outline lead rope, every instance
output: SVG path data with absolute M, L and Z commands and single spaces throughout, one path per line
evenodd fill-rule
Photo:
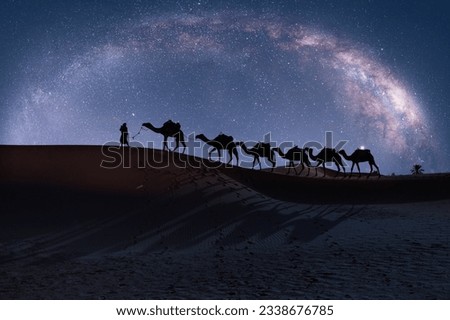
M 133 136 L 132 135 L 132 139 L 135 139 L 136 136 L 139 135 L 143 127 L 141 125 L 141 127 L 138 132 L 138 133 Z

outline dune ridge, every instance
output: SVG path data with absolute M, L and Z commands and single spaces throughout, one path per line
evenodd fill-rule
M 182 174 L 182 170 L 217 170 L 233 179 L 266 195 L 277 199 L 303 203 L 346 203 L 350 204 L 391 203 L 440 200 L 450 198 L 448 190 L 450 186 L 450 173 L 400 176 L 372 176 L 367 180 L 367 176 L 346 178 L 341 173 L 335 178 L 336 172 L 327 168 L 327 177 L 322 177 L 323 171 L 319 167 L 317 178 L 313 167 L 310 176 L 285 175 L 286 169 L 282 167 L 276 169 L 275 174 L 264 170 L 251 170 L 238 167 L 230 167 L 204 159 L 177 153 L 169 153 L 154 149 L 89 146 L 0 146 L 0 163 L 3 184 L 38 184 L 58 186 L 88 191 L 146 197 L 176 188 L 181 183 L 176 179 L 165 179 L 165 176 Z M 110 159 L 120 152 L 122 164 L 112 163 Z M 107 166 L 118 166 L 115 168 L 101 167 L 102 162 Z M 168 165 L 161 169 L 162 164 Z

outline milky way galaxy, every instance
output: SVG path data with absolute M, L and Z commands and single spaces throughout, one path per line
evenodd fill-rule
M 441 157 L 426 106 L 403 78 L 380 60 L 370 46 L 302 21 L 270 13 L 256 13 L 244 10 L 223 10 L 191 13 L 144 14 L 118 22 L 106 22 L 106 31 L 92 39 L 74 38 L 69 50 L 56 50 L 46 41 L 41 42 L 40 58 L 28 59 L 26 78 L 8 101 L 5 133 L 1 137 L 1 142 L 11 144 L 100 144 L 118 140 L 118 128 L 122 122 L 127 122 L 132 135 L 138 131 L 142 122 L 150 121 L 158 125 L 170 118 L 182 123 L 184 133 L 201 132 L 212 137 L 221 132 L 232 134 L 236 139 L 258 141 L 269 131 L 276 142 L 289 141 L 301 145 L 309 141 L 325 142 L 325 131 L 333 131 L 333 140 L 349 140 L 345 147 L 349 151 L 363 145 L 372 150 L 385 173 L 408 170 L 409 164 Z M 136 140 L 161 142 L 161 137 L 145 131 Z M 440 169 L 434 160 L 435 171 Z

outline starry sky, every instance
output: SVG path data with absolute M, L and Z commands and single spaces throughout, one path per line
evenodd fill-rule
M 211 138 L 222 132 L 242 141 L 261 141 L 269 134 L 273 143 L 291 142 L 300 146 L 312 140 L 325 145 L 325 131 L 333 132 L 333 145 L 344 139 L 347 152 L 362 146 L 371 149 L 383 174 L 408 173 L 413 164 L 421 162 L 426 172 L 450 171 L 449 125 L 450 79 L 450 37 L 449 10 L 445 1 L 212 1 L 64 1 L 5 0 L 0 11 L 0 144 L 103 144 L 118 141 L 120 124 L 127 122 L 131 137 L 137 133 L 142 122 L 151 122 L 158 127 L 169 118 L 180 122 L 185 135 L 202 133 Z M 162 136 L 144 130 L 132 143 L 152 141 L 160 149 Z

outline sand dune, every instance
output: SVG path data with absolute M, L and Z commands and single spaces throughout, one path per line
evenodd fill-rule
M 196 299 L 233 298 L 303 299 L 322 298 L 448 298 L 450 261 L 448 253 L 450 217 L 449 175 L 425 175 L 421 177 L 328 178 L 285 175 L 285 169 L 277 168 L 276 173 L 238 168 L 227 168 L 201 159 L 154 150 L 132 149 L 123 155 L 129 168 L 104 169 L 99 164 L 109 157 L 96 146 L 0 146 L 0 161 L 2 208 L 0 230 L 0 298 L 89 298 L 133 299 L 188 298 Z M 157 164 L 167 160 L 171 165 L 156 170 Z M 200 164 L 195 168 L 184 164 Z
M 100 147 L 86 146 L 9 147 L 3 146 L 1 152 L 2 184 L 34 185 L 33 184 L 70 188 L 78 190 L 140 197 L 165 193 L 184 184 L 195 181 L 194 175 L 202 175 L 206 169 L 217 175 L 225 175 L 271 197 L 302 203 L 374 203 L 424 201 L 439 200 L 449 198 L 450 174 L 432 174 L 400 176 L 364 176 L 360 178 L 356 175 L 350 178 L 329 169 L 324 178 L 322 168 L 318 168 L 318 175 L 315 177 L 315 169 L 311 169 L 311 176 L 305 176 L 306 169 L 300 177 L 294 174 L 286 175 L 286 168 L 277 168 L 273 174 L 267 170 L 250 170 L 237 167 L 229 168 L 214 162 L 177 153 L 171 154 L 152 149 L 107 147 L 102 153 Z M 110 160 L 118 154 L 124 163 L 116 168 L 109 168 L 118 165 Z M 190 173 L 190 178 L 186 177 L 186 172 Z M 192 168 L 191 163 L 197 167 Z

